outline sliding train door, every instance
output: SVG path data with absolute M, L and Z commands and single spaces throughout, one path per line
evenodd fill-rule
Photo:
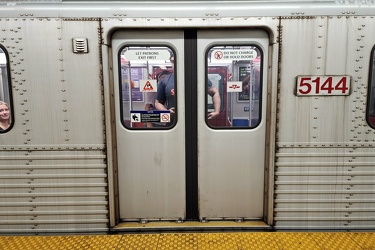
M 264 194 L 264 176 L 266 121 L 265 117 L 266 103 L 266 91 L 262 84 L 267 82 L 264 66 L 267 65 L 268 36 L 266 32 L 257 30 L 203 30 L 197 32 L 198 82 L 198 165 L 199 215 L 201 219 L 259 219 L 263 217 Z M 220 93 L 220 115 L 211 119 L 210 114 L 214 110 L 213 99 L 209 94 L 211 84 L 217 88 Z
M 112 38 L 116 126 L 117 164 L 119 213 L 121 221 L 158 220 L 176 220 L 259 219 L 263 217 L 264 189 L 266 91 L 263 83 L 267 82 L 266 75 L 268 36 L 266 32 L 258 30 L 190 30 L 124 30 L 115 32 Z
M 117 144 L 118 172 L 119 201 L 120 217 L 123 221 L 133 220 L 172 219 L 185 218 L 185 129 L 184 106 L 184 74 L 183 70 L 184 46 L 184 31 L 160 31 L 156 30 L 140 31 L 133 31 L 127 30 L 115 33 L 112 40 L 115 81 L 116 136 Z M 160 104 L 166 107 L 158 110 L 155 104 L 158 88 L 164 88 L 163 99 Z M 166 81 L 161 84 L 159 79 L 161 72 L 165 72 Z M 169 91 L 166 96 L 165 91 Z

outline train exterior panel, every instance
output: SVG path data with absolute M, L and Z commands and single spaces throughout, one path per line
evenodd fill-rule
M 99 75 L 90 73 L 95 67 L 95 72 L 100 72 L 100 58 L 97 32 L 98 24 L 93 22 L 83 22 L 78 26 L 73 22 L 66 22 L 58 18 L 36 18 L 28 19 L 14 18 L 6 20 L 2 18 L 2 44 L 9 54 L 10 79 L 12 83 L 14 125 L 10 132 L 2 134 L 1 167 L 2 190 L 1 207 L 2 232 L 22 232 L 33 231 L 37 232 L 54 231 L 106 231 L 108 220 L 108 200 L 105 132 L 103 109 L 103 90 Z M 67 33 L 86 37 L 92 41 L 91 53 L 76 56 L 72 51 L 72 39 Z M 87 62 L 91 62 L 90 67 L 86 68 Z
M 369 66 L 371 59 L 371 44 L 375 37 L 367 31 L 375 28 L 371 17 L 347 17 L 343 20 L 339 17 L 319 17 L 319 18 L 299 20 L 282 20 L 283 35 L 281 63 L 281 78 L 278 99 L 278 122 L 275 182 L 275 215 L 276 227 L 287 228 L 309 227 L 318 229 L 323 228 L 346 228 L 371 229 L 373 213 L 371 201 L 372 163 L 374 132 L 368 125 L 366 119 L 366 106 Z M 289 95 L 295 90 L 293 84 L 287 84 L 295 81 L 296 75 L 329 75 L 342 76 L 347 75 L 351 77 L 350 95 L 298 97 Z
M 173 221 L 262 221 L 269 229 L 282 230 L 374 230 L 375 196 L 374 146 L 375 140 L 374 86 L 375 6 L 374 1 L 259 1 L 195 1 L 125 2 L 5 1 L 0 3 L 1 101 L 8 103 L 11 114 L 9 127 L 0 132 L 0 197 L 0 232 L 4 234 L 73 233 L 121 231 L 120 223 L 148 222 Z M 174 73 L 173 92 L 176 112 L 145 109 L 154 105 L 159 73 L 164 70 Z M 221 98 L 219 115 L 211 120 L 207 118 L 215 109 L 215 103 L 210 94 L 211 83 L 217 89 Z M 154 122 L 158 114 L 168 120 Z M 136 57 L 144 52 L 156 57 Z M 229 55 L 222 61 L 221 55 Z

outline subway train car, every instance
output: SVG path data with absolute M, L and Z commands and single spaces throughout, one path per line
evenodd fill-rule
M 152 1 L 9 1 L 0 1 L 0 146 L 0 234 L 103 233 L 144 230 L 314 230 L 356 231 L 375 230 L 375 0 L 225 1 L 215 0 L 175 1 L 164 0 Z

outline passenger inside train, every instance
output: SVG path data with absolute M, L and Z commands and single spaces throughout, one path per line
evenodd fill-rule
M 212 119 L 216 117 L 220 114 L 220 109 L 221 101 L 220 94 L 217 88 L 213 86 L 212 82 L 208 79 L 208 93 L 212 98 L 212 99 L 214 110 L 213 112 L 209 112 L 208 115 L 208 119 Z
M 170 123 L 173 124 L 175 112 L 176 112 L 176 107 L 175 103 L 176 99 L 175 94 L 175 81 L 174 72 L 173 72 L 167 76 L 163 77 L 160 81 L 158 85 L 157 92 L 157 96 L 155 102 L 155 107 L 156 109 L 161 111 L 165 110 L 169 110 L 170 112 L 171 118 Z M 174 70 L 174 55 L 172 54 L 170 58 L 171 66 L 172 66 L 172 70 Z
M 175 53 L 168 47 L 147 47 L 129 46 L 123 48 L 121 52 L 121 78 L 123 122 L 126 128 L 159 128 L 170 129 L 177 121 L 177 80 L 175 72 Z M 207 76 L 205 83 L 197 83 L 198 89 L 204 86 L 207 96 L 205 102 L 205 115 L 207 124 L 213 128 L 239 127 L 246 128 L 254 128 L 260 123 L 260 98 L 261 94 L 260 77 L 261 54 L 259 49 L 253 46 L 231 47 L 215 46 L 208 51 L 206 68 Z M 251 57 L 238 59 L 235 55 L 243 51 L 251 53 Z M 226 60 L 215 58 L 219 53 L 229 55 Z
M 148 101 L 145 106 L 145 110 L 148 111 L 152 112 L 155 110 L 155 106 L 156 94 L 155 92 L 149 92 L 151 93 L 147 93 L 147 99 Z M 159 73 L 155 74 L 156 76 L 157 82 L 157 86 L 159 86 L 160 81 L 166 77 L 167 76 L 171 74 L 171 71 L 167 70 L 164 70 Z M 163 127 L 165 124 L 158 122 L 147 122 L 146 124 L 145 122 L 145 127 Z
M 0 132 L 2 132 L 6 131 L 10 128 L 11 124 L 10 91 L 10 89 L 8 81 L 8 61 L 5 53 L 3 49 L 0 46 L 0 101 Z
M 6 102 L 0 101 L 0 131 L 5 131 L 10 127 L 11 123 L 10 119 L 11 115 L 9 106 Z

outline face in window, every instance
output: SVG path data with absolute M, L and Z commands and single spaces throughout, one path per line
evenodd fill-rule
M 8 104 L 7 104 L 4 102 L 0 102 L 0 131 L 8 129 L 10 126 L 10 110 Z

